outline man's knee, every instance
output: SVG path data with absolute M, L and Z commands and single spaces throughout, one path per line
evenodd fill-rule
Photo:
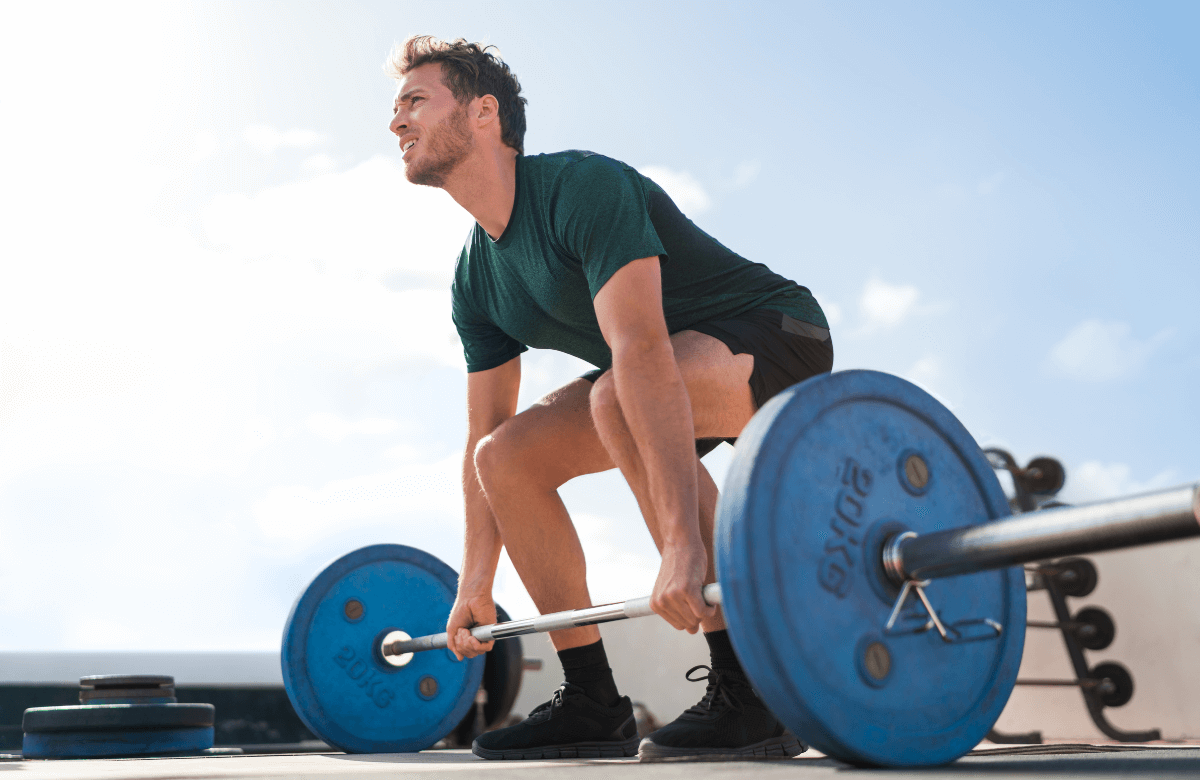
M 505 421 L 490 434 L 482 438 L 477 442 L 473 455 L 473 460 L 477 477 L 485 490 L 504 479 L 515 463 L 519 463 L 519 455 L 516 451 L 514 438 L 506 428 L 510 425 Z
M 562 484 L 556 480 L 554 470 L 547 467 L 545 443 L 518 418 L 514 417 L 503 423 L 490 434 L 480 439 L 475 448 L 473 459 L 478 479 L 486 491 L 514 485 L 534 485 L 554 490 Z
M 621 416 L 621 410 L 617 393 L 615 381 L 611 370 L 598 377 L 593 386 L 589 396 L 589 401 L 593 420 L 610 420 Z

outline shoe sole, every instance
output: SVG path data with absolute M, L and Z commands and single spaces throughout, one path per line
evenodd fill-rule
M 471 749 L 473 754 L 487 760 L 530 760 L 576 758 L 625 758 L 637 755 L 639 750 L 639 738 L 635 737 L 624 742 L 582 742 L 531 748 L 517 748 L 501 750 L 490 750 L 473 743 Z
M 642 740 L 638 753 L 640 762 L 654 762 L 676 760 L 709 761 L 725 761 L 779 759 L 791 758 L 807 750 L 807 746 L 792 734 L 786 733 L 780 736 L 772 738 L 741 748 L 710 748 L 700 747 L 688 748 L 659 745 L 647 738 Z

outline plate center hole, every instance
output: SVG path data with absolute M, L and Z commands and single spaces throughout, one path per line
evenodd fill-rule
M 387 664 L 397 667 L 402 667 L 407 665 L 414 657 L 414 653 L 409 652 L 399 655 L 387 655 L 381 654 Z M 397 641 L 409 641 L 412 637 L 404 631 L 394 630 L 385 635 L 382 641 L 381 645 L 387 645 Z

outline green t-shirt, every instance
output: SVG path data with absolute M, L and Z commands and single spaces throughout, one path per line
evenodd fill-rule
M 670 334 L 701 322 L 723 320 L 763 306 L 822 327 L 828 327 L 824 314 L 808 289 L 732 252 L 689 221 L 656 183 L 619 161 L 586 151 L 517 157 L 516 192 L 511 218 L 502 236 L 496 242 L 476 223 L 459 257 L 452 289 L 452 316 L 463 344 L 469 373 L 498 367 L 531 347 L 553 349 L 576 356 L 600 368 L 610 367 L 612 358 L 597 321 L 592 299 L 617 270 L 633 260 L 654 256 L 661 257 L 663 309 Z

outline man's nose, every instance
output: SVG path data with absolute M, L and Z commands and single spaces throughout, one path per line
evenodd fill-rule
M 394 116 L 389 125 L 389 129 L 393 134 L 400 135 L 407 129 L 407 118 L 402 111 L 398 111 Z

